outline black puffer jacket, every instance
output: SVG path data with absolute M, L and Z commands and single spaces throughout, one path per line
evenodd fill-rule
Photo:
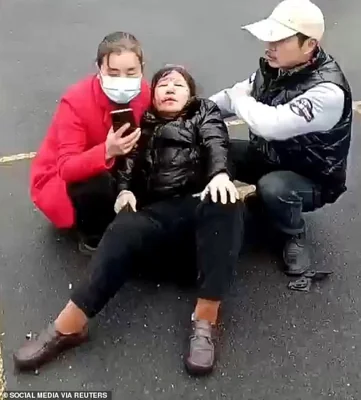
M 196 193 L 202 191 L 207 183 L 217 174 L 223 172 L 228 172 L 227 164 L 229 140 L 228 131 L 217 105 L 208 99 L 194 98 L 185 109 L 181 117 L 171 121 L 162 119 L 149 112 L 143 117 L 141 124 L 142 134 L 136 150 L 118 164 L 117 178 L 119 191 L 126 189 L 133 191 L 140 201 L 155 201 L 180 195 Z

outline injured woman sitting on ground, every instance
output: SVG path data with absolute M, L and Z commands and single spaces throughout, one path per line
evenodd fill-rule
M 155 74 L 151 88 L 152 105 L 141 121 L 141 136 L 136 148 L 126 159 L 120 160 L 117 177 L 119 195 L 115 203 L 116 217 L 107 230 L 90 262 L 91 279 L 75 289 L 66 305 L 55 320 L 35 339 L 29 341 L 13 355 L 15 364 L 19 370 L 35 369 L 59 355 L 62 351 L 81 344 L 88 339 L 88 321 L 97 315 L 122 287 L 142 256 L 161 258 L 165 248 L 184 241 L 185 236 L 194 244 L 196 265 L 198 272 L 198 286 L 194 309 L 190 310 L 189 321 L 189 339 L 184 359 L 187 370 L 192 374 L 205 374 L 212 371 L 215 363 L 215 343 L 220 304 L 227 292 L 239 255 L 243 233 L 243 202 L 237 201 L 239 196 L 228 171 L 228 131 L 216 103 L 196 96 L 196 85 L 191 75 L 182 66 L 167 66 Z M 168 268 L 175 268 L 170 259 Z M 150 268 L 155 268 L 157 264 L 153 263 Z

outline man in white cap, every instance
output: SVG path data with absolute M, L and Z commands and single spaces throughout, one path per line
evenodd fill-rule
M 290 275 L 302 275 L 310 266 L 310 257 L 305 239 L 305 223 L 302 213 L 313 211 L 327 204 L 334 203 L 346 189 L 346 171 L 351 135 L 352 113 L 352 99 L 350 87 L 339 66 L 320 46 L 325 27 L 323 14 L 319 8 L 309 0 L 284 0 L 274 10 L 269 18 L 243 27 L 266 44 L 265 57 L 260 58 L 260 67 L 250 78 L 212 96 L 212 100 L 217 103 L 224 116 L 236 116 L 244 120 L 249 127 L 250 137 L 249 141 L 233 140 L 231 152 L 236 179 L 256 185 L 257 189 L 255 199 L 259 200 L 269 218 L 279 230 L 285 234 L 283 257 L 285 264 L 285 272 Z

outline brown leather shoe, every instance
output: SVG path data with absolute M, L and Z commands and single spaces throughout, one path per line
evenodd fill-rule
M 192 333 L 190 337 L 190 344 L 188 357 L 185 360 L 185 365 L 188 371 L 192 375 L 204 375 L 212 372 L 215 362 L 215 347 L 214 343 L 215 337 L 215 329 L 209 321 L 204 320 L 192 321 Z
M 19 370 L 37 370 L 41 365 L 50 361 L 64 351 L 77 346 L 88 340 L 88 330 L 87 326 L 81 333 L 66 335 L 62 334 L 56 330 L 54 324 L 50 324 L 47 329 L 43 330 L 37 338 L 30 340 L 13 355 L 15 367 Z

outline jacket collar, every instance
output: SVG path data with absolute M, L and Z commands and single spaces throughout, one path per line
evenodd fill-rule
M 314 54 L 313 58 L 305 64 L 299 65 L 289 70 L 282 70 L 278 68 L 272 68 L 264 57 L 260 58 L 260 69 L 264 77 L 270 78 L 274 80 L 282 81 L 295 76 L 301 75 L 303 76 L 308 75 L 315 70 L 317 70 L 327 59 L 327 55 L 322 48 L 318 48 Z
M 165 118 L 159 115 L 152 105 L 149 110 L 145 112 L 143 119 L 144 122 L 148 124 L 164 124 L 181 119 L 187 119 L 192 117 L 199 108 L 199 99 L 196 97 L 192 97 L 189 101 L 185 106 L 178 116 L 170 119 Z

